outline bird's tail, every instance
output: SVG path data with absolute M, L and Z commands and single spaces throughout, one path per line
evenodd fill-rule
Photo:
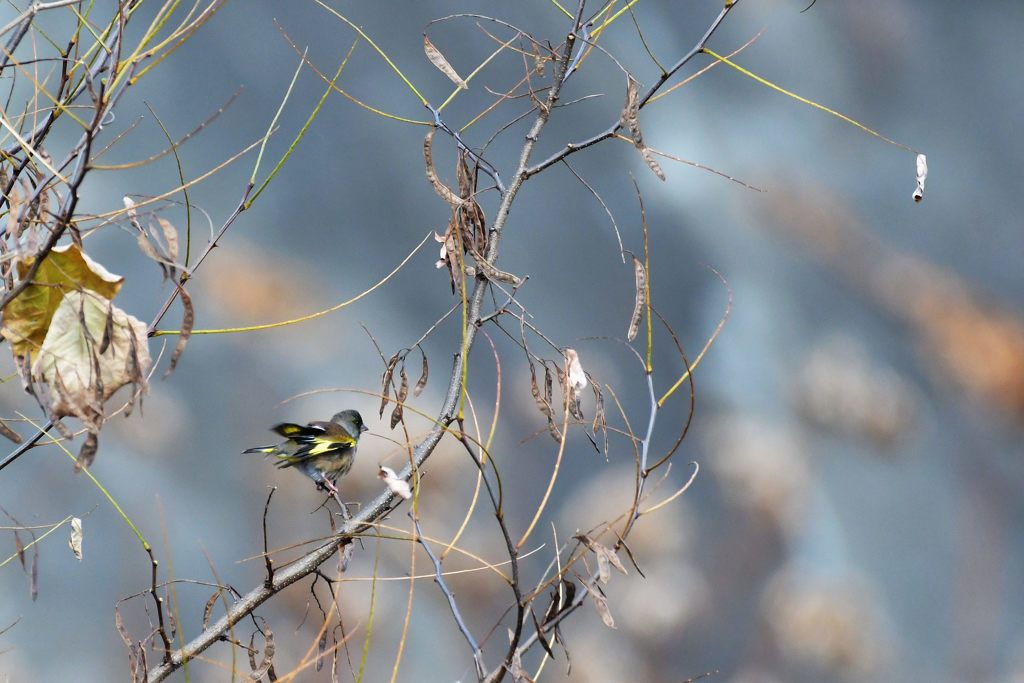
M 277 447 L 272 445 L 269 446 L 255 447 L 247 449 L 242 454 L 255 453 L 270 454 L 276 451 Z

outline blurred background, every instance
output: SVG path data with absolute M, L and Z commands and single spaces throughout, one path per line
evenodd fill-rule
M 611 140 L 572 156 L 571 163 L 609 205 L 627 250 L 643 250 L 632 172 L 642 188 L 650 228 L 652 298 L 693 359 L 732 303 L 728 323 L 695 373 L 696 416 L 656 501 L 687 481 L 691 459 L 702 466 L 694 486 L 677 502 L 642 520 L 629 544 L 646 576 L 614 577 L 607 594 L 618 629 L 607 629 L 589 603 L 563 629 L 573 659 L 548 662 L 544 681 L 680 681 L 714 670 L 713 681 L 1024 681 L 1024 465 L 1020 448 L 1024 415 L 1024 257 L 1019 188 L 1024 87 L 1019 76 L 1024 7 L 1017 2 L 845 1 L 747 1 L 734 10 L 710 46 L 722 55 L 763 33 L 734 60 L 758 74 L 929 155 L 926 200 L 914 204 L 914 156 L 720 65 L 642 112 L 646 144 L 736 177 L 764 192 L 661 158 L 668 182 L 658 182 L 630 144 Z M 378 493 L 377 464 L 400 467 L 405 457 L 372 397 L 343 390 L 378 391 L 383 364 L 364 326 L 387 356 L 414 341 L 456 302 L 431 240 L 389 284 L 351 307 L 302 325 L 242 335 L 195 336 L 172 377 L 154 380 L 141 412 L 105 426 L 93 471 L 155 547 L 163 570 L 176 577 L 224 581 L 244 592 L 263 579 L 260 522 L 268 486 L 279 486 L 268 518 L 271 547 L 284 547 L 328 532 L 319 496 L 307 480 L 239 452 L 272 440 L 267 428 L 278 421 L 322 419 L 345 407 L 359 408 L 371 428 L 343 490 L 346 500 L 368 500 Z M 251 211 L 244 212 L 190 284 L 198 329 L 271 322 L 326 308 L 359 293 L 393 269 L 429 231 L 444 231 L 450 212 L 423 177 L 422 127 L 386 120 L 332 94 L 296 152 Z M 84 517 L 84 561 L 72 558 L 63 529 L 40 543 L 36 600 L 17 561 L 0 570 L 0 630 L 1 681 L 127 680 L 127 652 L 114 627 L 114 602 L 148 588 L 148 561 L 129 528 L 58 448 L 36 448 L 0 474 L 0 504 L 24 525 Z M 201 175 L 263 135 L 300 60 L 282 31 L 331 75 L 354 41 L 354 32 L 316 3 L 229 2 L 197 35 L 128 93 L 107 136 L 139 124 L 108 157 L 111 163 L 142 159 L 166 146 L 146 102 L 179 138 L 241 91 L 227 111 L 179 151 L 186 178 Z M 633 278 L 604 209 L 563 165 L 528 181 L 513 210 L 501 251 L 501 268 L 531 278 L 518 297 L 548 338 L 577 349 L 586 370 L 613 387 L 634 426 L 647 421 L 643 371 L 619 344 L 590 337 L 623 336 L 633 304 Z M 428 21 L 456 12 L 491 13 L 557 45 L 568 23 L 552 2 L 421 2 L 331 3 L 373 37 L 432 103 L 443 101 L 453 86 L 424 58 L 421 35 Z M 572 434 L 552 502 L 526 547 L 525 580 L 536 582 L 552 557 L 554 529 L 560 542 L 625 508 L 633 492 L 633 453 L 625 439 L 614 439 L 607 460 L 577 431 Z M 558 451 L 534 405 L 522 352 L 490 327 L 502 364 L 502 408 L 493 451 L 503 474 L 513 535 L 526 528 Z M 398 681 L 471 680 L 472 660 L 436 585 L 419 579 Z M 566 85 L 565 99 L 604 94 L 555 112 L 538 145 L 535 160 L 605 128 L 620 115 L 625 87 L 620 70 L 596 53 Z M 364 681 L 390 678 L 408 598 L 410 544 L 381 543 L 373 644 Z M 89 254 L 127 279 L 117 305 L 148 322 L 170 290 L 128 231 L 111 225 L 87 240 Z M 464 452 L 445 442 L 428 462 L 422 501 L 425 534 L 447 540 L 463 520 L 476 476 Z M 634 16 L 658 61 L 671 64 L 698 40 L 722 3 L 642 0 Z M 423 120 L 428 114 L 368 45 L 361 43 L 338 83 L 353 96 L 399 116 Z M 278 672 L 294 667 L 316 638 L 320 621 L 306 581 L 259 609 L 276 633 Z M 91 174 L 82 193 L 82 211 L 99 213 L 179 184 L 174 158 L 167 157 L 138 171 Z M 356 667 L 365 635 L 375 543 L 356 550 L 339 600 Z M 508 590 L 488 571 L 450 579 L 471 627 L 482 639 L 508 603 Z M 444 113 L 450 123 L 468 121 L 523 75 L 523 60 L 513 53 L 496 59 Z M 191 190 L 190 199 L 218 227 L 238 202 L 256 160 L 252 152 Z M 431 40 L 464 76 L 497 47 L 472 18 L 430 26 Z M 268 147 L 261 174 L 285 151 L 325 89 L 321 78 L 304 68 Z M 432 415 L 440 404 L 459 332 L 456 315 L 425 343 L 432 378 L 413 406 Z M 659 74 L 625 15 L 601 42 L 648 86 Z M 494 411 L 494 359 L 484 338 L 471 356 L 470 383 L 480 428 L 486 432 Z M 494 562 L 504 555 L 493 516 L 481 505 L 459 544 Z M 182 584 L 176 597 L 186 639 L 198 633 L 209 588 Z M 687 414 L 685 388 L 660 413 L 653 453 L 671 447 Z M 526 128 L 521 122 L 498 137 L 487 153 L 508 181 Z M 498 108 L 466 132 L 475 147 L 531 105 L 522 99 Z M 683 371 L 669 336 L 655 343 L 655 384 L 664 392 Z M 0 387 L 0 414 L 39 413 L 14 380 Z M 145 605 L 138 597 L 119 608 L 134 638 L 148 633 Z M 455 158 L 448 139 L 434 138 L 437 168 L 450 183 Z M 199 664 L 189 671 L 192 681 L 227 681 L 225 669 Z M 507 640 L 502 627 L 489 636 L 488 660 L 496 664 Z M 15 551 L 13 535 L 0 530 L 0 561 Z M 177 205 L 162 213 L 182 231 L 185 211 Z M 208 220 L 196 214 L 193 239 L 203 242 Z M 229 663 L 228 647 L 218 644 L 205 656 Z M 428 431 L 429 421 L 411 416 L 411 436 Z M 453 553 L 446 569 L 480 566 Z M 326 670 L 301 674 L 298 680 L 330 680 Z M 483 24 L 504 41 L 510 29 Z M 430 571 L 421 551 L 413 572 Z M 388 522 L 406 531 L 404 511 Z M 711 63 L 699 56 L 685 74 Z M 162 326 L 177 327 L 176 307 Z

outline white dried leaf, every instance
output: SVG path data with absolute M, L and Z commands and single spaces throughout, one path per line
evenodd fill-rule
M 575 394 L 588 387 L 588 380 L 579 360 L 577 352 L 571 348 L 565 349 L 566 369 L 569 383 Z
M 924 195 L 925 182 L 928 174 L 928 169 L 926 155 L 922 153 L 917 155 L 916 160 L 916 188 L 913 194 L 913 198 L 915 202 L 922 202 Z
M 392 493 L 399 496 L 404 499 L 409 500 L 412 496 L 412 492 L 409 483 L 398 476 L 392 468 L 381 465 L 379 467 L 378 476 Z
M 130 220 L 133 220 L 137 218 L 136 203 L 129 196 L 123 196 L 123 202 L 125 207 L 127 211 L 127 214 Z
M 69 547 L 78 561 L 82 561 L 83 557 L 82 547 L 83 539 L 82 520 L 74 516 L 71 521 L 71 532 L 68 543 Z

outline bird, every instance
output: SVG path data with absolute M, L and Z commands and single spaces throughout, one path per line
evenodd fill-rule
M 314 421 L 307 424 L 283 423 L 275 425 L 271 430 L 286 439 L 281 444 L 247 448 L 243 453 L 259 453 L 276 458 L 278 468 L 295 467 L 316 482 L 318 488 L 330 491 L 345 513 L 347 508 L 341 501 L 335 481 L 349 472 L 353 463 L 360 435 L 368 429 L 357 410 L 344 410 L 333 415 L 329 421 Z

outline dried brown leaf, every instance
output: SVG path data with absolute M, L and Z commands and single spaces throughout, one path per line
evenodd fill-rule
M 0 435 L 19 445 L 22 441 L 22 437 L 14 431 L 2 420 L 0 420 Z
M 166 379 L 174 370 L 191 336 L 194 325 L 194 309 L 191 298 L 184 287 L 175 279 L 175 285 L 176 285 L 183 309 L 183 316 L 176 344 L 171 356 L 168 367 L 164 375 Z
M 545 368 L 544 385 L 544 397 L 545 401 L 549 406 L 553 404 L 553 384 L 552 373 L 549 367 L 545 363 L 544 370 Z
M 33 547 L 33 553 L 30 568 L 30 595 L 32 602 L 36 601 L 38 594 L 38 570 L 39 558 L 38 545 Z
M 221 595 L 221 589 L 218 588 L 210 597 L 207 601 L 204 608 L 202 622 L 202 628 L 204 632 L 207 628 L 212 615 L 212 612 L 217 602 Z
M 456 85 L 461 89 L 468 90 L 468 85 L 457 73 L 440 51 L 434 46 L 426 35 L 424 35 L 424 51 L 426 56 L 431 63 Z
M 113 308 L 112 303 L 107 306 L 107 315 L 104 326 L 104 330 L 102 340 L 98 352 L 101 355 L 105 353 L 108 348 L 113 337 L 114 331 Z
M 247 680 L 253 683 L 256 683 L 264 677 L 273 666 L 273 659 L 276 650 L 273 633 L 265 620 L 261 620 L 262 624 L 262 631 L 265 641 L 262 660 L 258 667 L 256 664 L 253 645 L 255 633 L 250 641 L 249 660 L 252 671 Z
M 391 416 L 391 428 L 394 429 L 397 424 L 403 419 L 404 409 L 404 403 L 407 397 L 408 391 L 408 380 L 403 362 L 400 372 L 400 385 L 396 399 L 396 405 Z
M 530 366 L 531 380 L 531 393 L 540 412 L 550 421 L 551 417 L 551 410 L 547 401 L 545 401 L 539 389 L 537 381 L 535 367 L 531 362 Z
M 434 164 L 432 154 L 432 140 L 435 130 L 431 128 L 425 137 L 423 146 L 427 178 L 438 195 L 451 206 L 456 207 L 462 205 L 462 199 L 458 196 L 447 186 L 438 177 Z
M 17 530 L 14 531 L 16 552 L 23 570 L 27 570 L 24 545 Z
M 642 262 L 634 255 L 633 259 L 635 274 L 635 297 L 634 308 L 631 316 L 627 334 L 627 340 L 632 341 L 636 338 L 646 303 L 647 293 L 646 283 L 647 281 L 645 268 Z
M 327 646 L 328 634 L 326 630 L 322 633 L 318 642 L 315 669 L 318 672 L 322 670 L 324 661 L 324 656 Z
M 396 352 L 388 361 L 383 375 L 382 384 L 382 398 L 379 411 L 379 417 L 382 417 L 385 408 L 389 400 L 391 382 L 394 369 L 400 359 L 400 355 Z
M 75 471 L 79 471 L 82 469 L 86 469 L 91 466 L 96 456 L 98 449 L 98 436 L 94 433 L 88 433 L 81 447 L 75 465 Z
M 413 390 L 414 397 L 419 397 L 427 384 L 429 371 L 427 356 L 421 351 L 422 359 L 422 368 L 421 375 L 416 384 Z

